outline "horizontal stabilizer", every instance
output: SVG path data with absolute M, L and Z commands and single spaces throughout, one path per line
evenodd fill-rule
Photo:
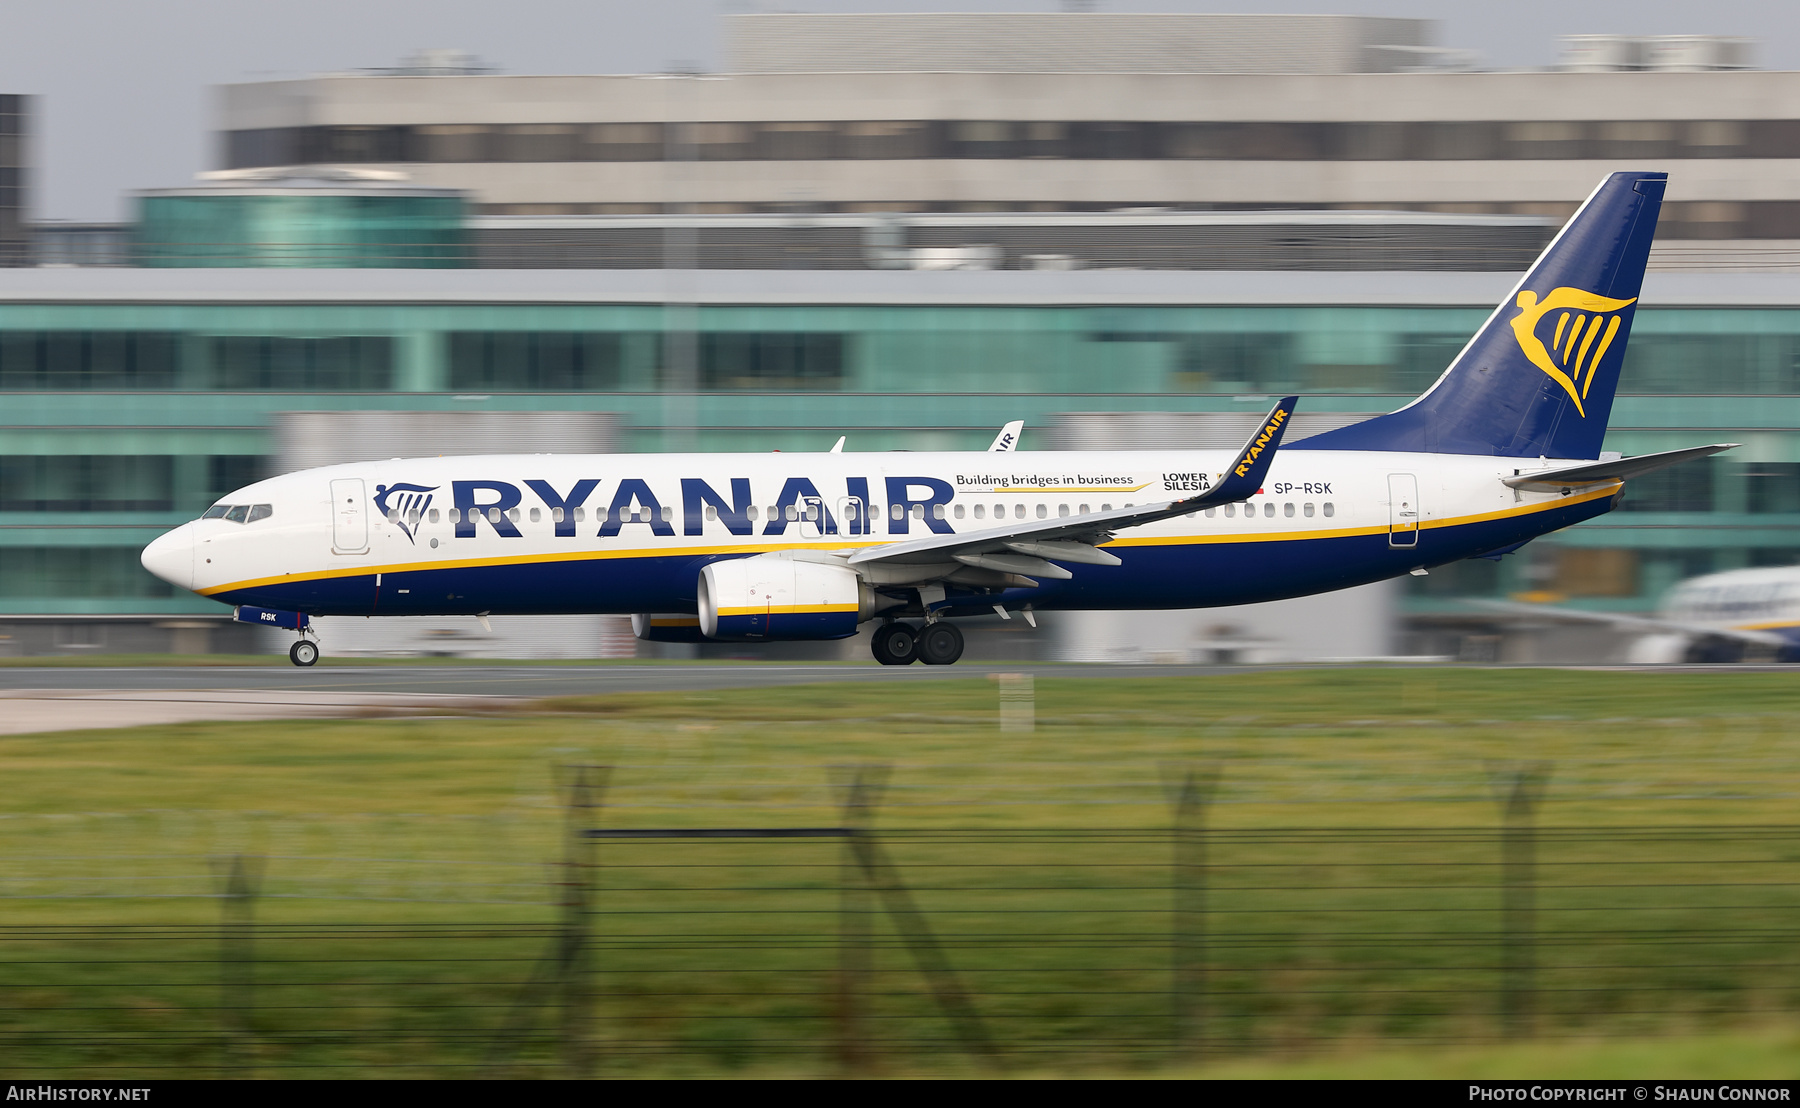
M 1514 476 L 1502 478 L 1504 484 L 1514 488 L 1545 486 L 1553 487 L 1605 483 L 1638 476 L 1734 448 L 1741 444 L 1713 444 L 1703 446 L 1537 471 L 1516 472 Z

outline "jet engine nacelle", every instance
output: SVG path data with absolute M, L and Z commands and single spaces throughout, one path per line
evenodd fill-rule
M 634 634 L 640 640 L 668 643 L 702 643 L 708 641 L 701 632 L 698 615 L 691 613 L 637 613 L 630 616 Z
M 698 585 L 698 606 L 701 632 L 711 640 L 821 640 L 854 636 L 859 623 L 873 616 L 877 602 L 874 592 L 847 566 L 800 560 L 780 553 L 710 563 L 702 570 Z

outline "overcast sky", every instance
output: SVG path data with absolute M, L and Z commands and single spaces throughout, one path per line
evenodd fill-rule
M 816 0 L 778 4 L 730 0 L 315 0 L 287 4 L 240 0 L 6 0 L 0 27 L 0 92 L 37 95 L 31 218 L 104 221 L 126 217 L 128 190 L 182 184 L 214 161 L 208 89 L 215 84 L 391 65 L 418 48 L 461 48 L 510 73 L 656 72 L 683 62 L 714 70 L 723 65 L 719 15 L 747 11 L 1055 11 L 1056 0 Z M 1322 12 L 1436 18 L 1442 22 L 1439 44 L 1478 51 L 1488 66 L 1524 67 L 1550 64 L 1556 35 L 1571 33 L 1732 34 L 1759 39 L 1758 63 L 1769 68 L 1800 69 L 1800 8 L 1772 0 L 1484 0 L 1221 0 L 1099 0 L 1098 11 Z

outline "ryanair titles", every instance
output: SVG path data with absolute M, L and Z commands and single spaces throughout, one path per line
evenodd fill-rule
M 719 527 L 736 536 L 782 536 L 796 530 L 801 538 L 875 534 L 878 520 L 887 535 L 905 535 L 915 528 L 943 534 L 954 533 L 945 510 L 957 493 L 949 481 L 927 476 L 885 477 L 873 489 L 870 477 L 849 477 L 835 487 L 822 488 L 808 477 L 783 478 L 778 491 L 769 486 L 754 491 L 748 478 L 731 478 L 721 484 L 698 478 L 651 481 L 628 477 L 603 490 L 603 478 L 589 477 L 559 484 L 542 478 L 517 481 L 479 479 L 448 481 L 448 517 L 457 539 L 472 539 L 486 533 L 503 538 L 523 538 L 520 522 L 540 522 L 546 514 L 558 537 L 575 538 L 592 518 L 594 537 L 617 537 L 628 527 L 643 526 L 656 536 L 674 537 L 678 525 L 685 536 L 697 536 Z M 445 486 L 380 484 L 378 491 L 402 487 L 414 491 L 402 507 L 379 495 L 374 502 L 378 514 L 411 536 L 421 522 L 437 523 L 440 513 L 430 497 Z

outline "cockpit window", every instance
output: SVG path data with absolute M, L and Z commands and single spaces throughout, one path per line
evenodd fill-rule
M 248 522 L 253 522 L 270 517 L 272 514 L 272 505 L 268 504 L 259 504 L 251 506 L 248 518 Z
M 217 504 L 208 509 L 201 518 L 206 519 L 222 519 L 237 523 L 255 522 L 269 517 L 274 513 L 271 504 L 244 505 L 233 505 Z
M 230 509 L 229 505 L 217 504 L 207 509 L 201 518 L 207 519 L 224 518 Z
M 241 523 L 245 522 L 249 509 L 249 505 L 238 505 L 231 507 L 224 517 L 227 521 Z

